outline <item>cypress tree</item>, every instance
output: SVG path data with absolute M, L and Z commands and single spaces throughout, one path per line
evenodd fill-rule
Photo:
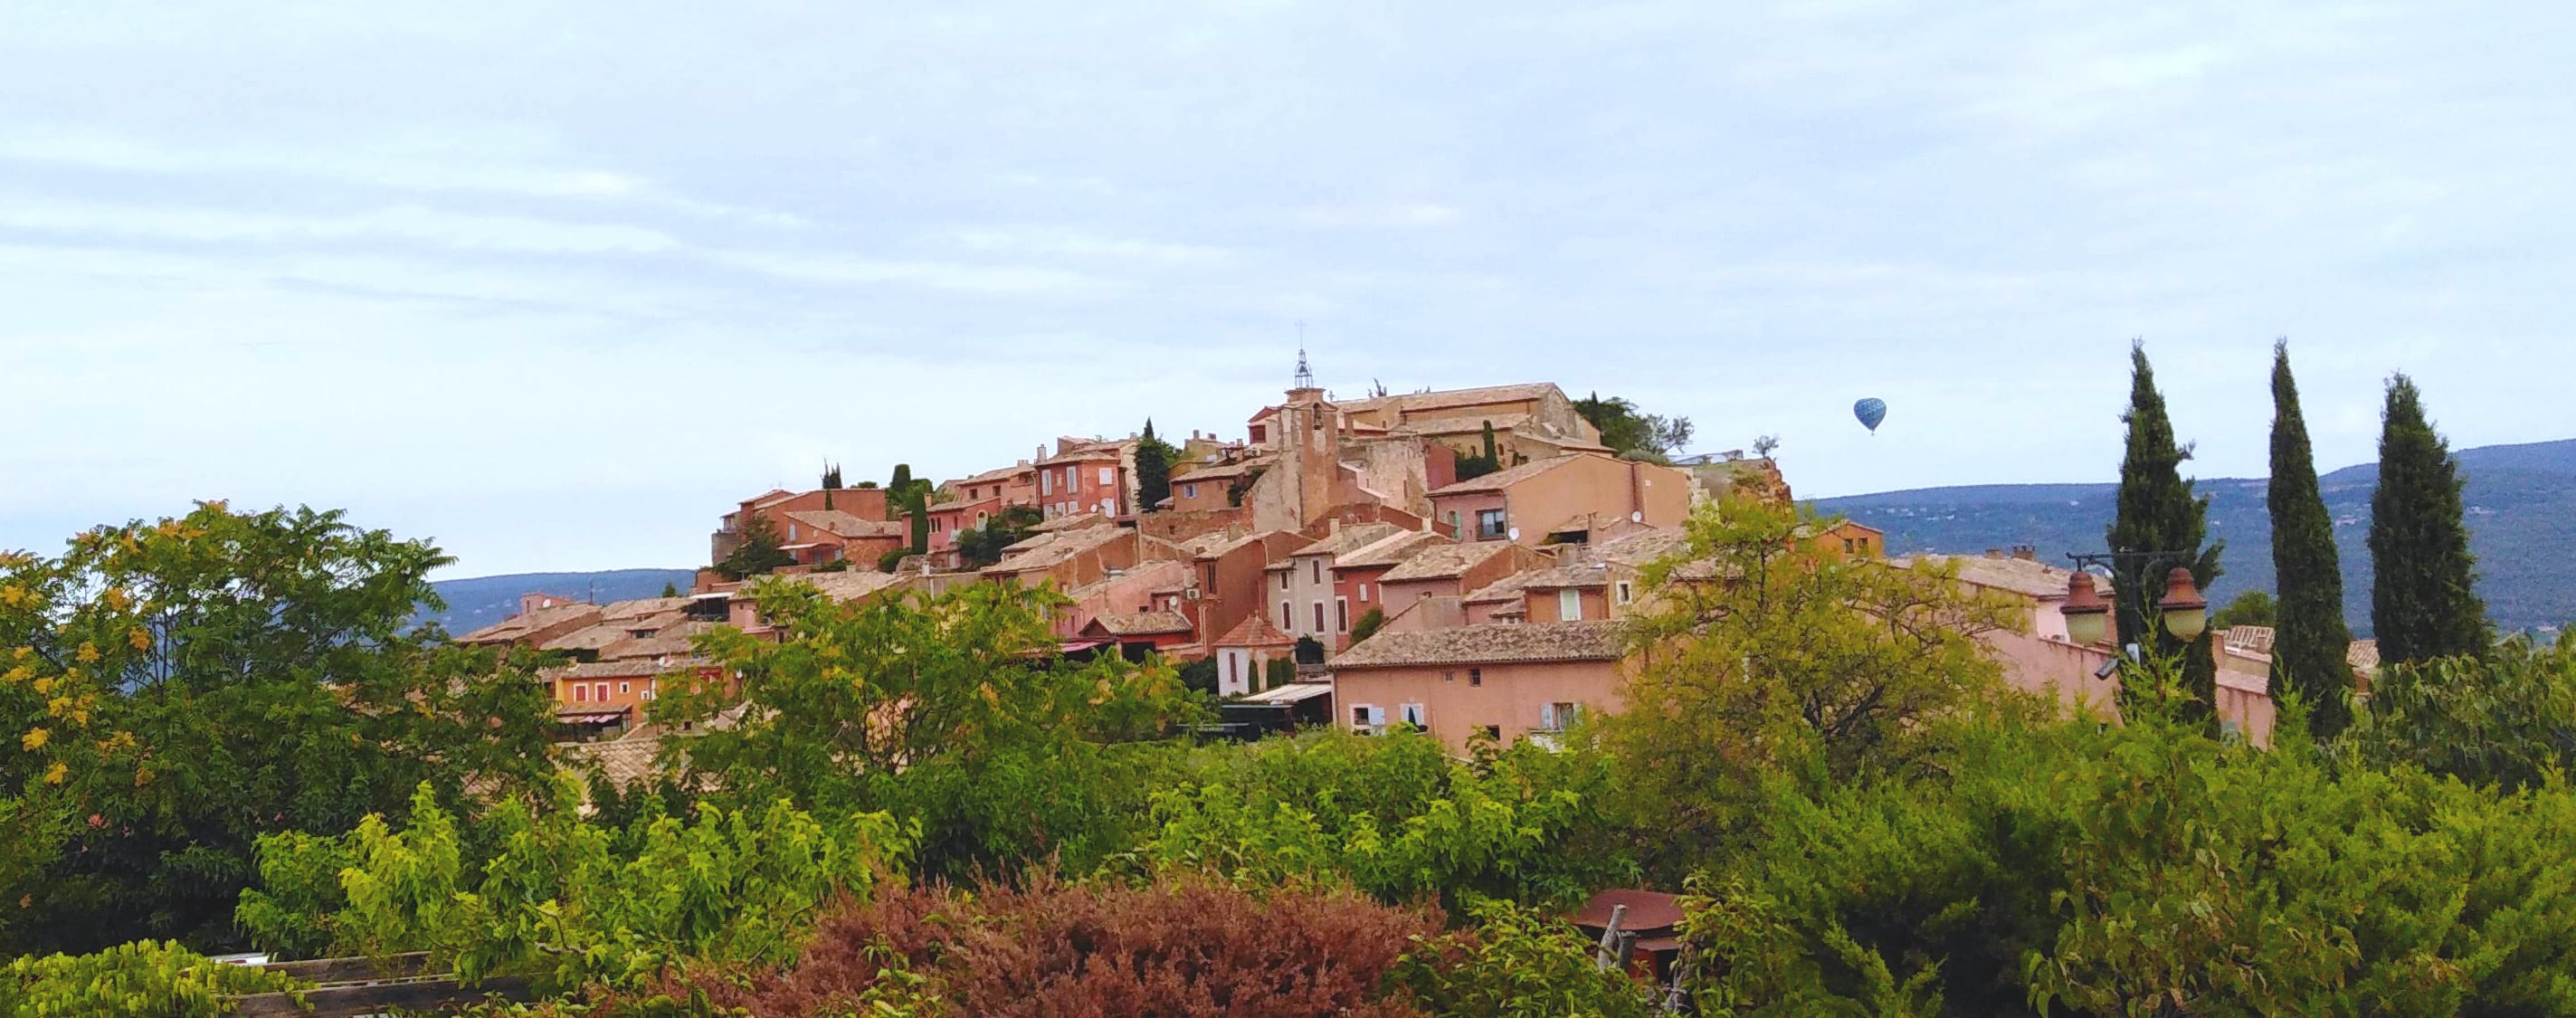
M 2192 482 L 2181 477 L 2179 466 L 2192 452 L 2178 443 L 2141 342 L 2132 342 L 2133 384 L 2130 407 L 2122 417 L 2128 428 L 2115 520 L 2105 537 L 2113 552 L 2125 553 L 2113 569 L 2118 641 L 2124 646 L 2136 644 L 2148 655 L 2180 655 L 2187 690 L 2197 699 L 2192 712 L 2207 719 L 2215 694 L 2215 664 L 2208 631 L 2188 644 L 2172 637 L 2145 609 L 2162 599 L 2167 572 L 2178 566 L 2187 567 L 2203 591 L 2222 573 L 2217 562 L 2224 542 L 2203 547 L 2207 498 L 2195 496 Z
M 1177 451 L 1158 437 L 1149 417 L 1133 453 L 1138 491 L 1136 513 L 1152 513 L 1158 504 L 1171 495 L 1170 477 L 1171 465 Z
M 2416 385 L 2401 373 L 2388 382 L 2378 478 L 2368 543 L 2373 559 L 2372 623 L 2383 663 L 2412 663 L 2443 656 L 2482 655 L 2493 642 L 2482 603 L 2473 590 L 2474 566 L 2463 516 L 2462 481 L 2446 443 L 2425 418 Z
M 2271 676 L 2273 690 L 2296 690 L 2310 708 L 2310 729 L 2322 739 L 2340 732 L 2350 721 L 2349 693 L 2352 675 L 2346 658 L 2351 637 L 2343 612 L 2343 588 L 2332 518 L 2323 501 L 2284 340 L 2276 343 L 2272 385 L 2276 413 L 2271 437 L 2268 503 L 2278 598 Z

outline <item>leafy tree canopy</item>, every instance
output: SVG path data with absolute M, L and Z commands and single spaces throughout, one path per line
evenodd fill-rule
M 1576 411 L 1599 430 L 1602 443 L 1624 458 L 1660 461 L 1688 444 L 1694 433 L 1694 424 L 1686 417 L 1667 417 L 1642 413 L 1633 402 L 1621 397 L 1602 398 L 1596 392 L 1574 403 Z

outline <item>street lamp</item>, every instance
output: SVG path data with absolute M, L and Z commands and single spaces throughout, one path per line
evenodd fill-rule
M 2111 604 L 2102 599 L 2087 568 L 2094 565 L 2110 566 L 2124 562 L 2172 561 L 2185 557 L 2180 553 L 2152 552 L 2113 552 L 2109 553 L 2072 553 L 2068 556 L 2076 562 L 2076 572 L 2070 577 L 2066 602 L 2060 608 L 2071 641 L 2079 645 L 2092 645 L 2104 641 Z M 2187 566 L 2174 566 L 2166 576 L 2166 590 L 2157 605 L 2164 629 L 2177 639 L 2189 644 L 2205 632 L 2207 625 L 2207 603 Z

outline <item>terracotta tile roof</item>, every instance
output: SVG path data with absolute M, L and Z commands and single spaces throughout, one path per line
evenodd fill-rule
M 572 743 L 562 745 L 560 749 L 567 762 L 577 770 L 596 766 L 611 783 L 622 789 L 650 776 L 661 744 L 660 737 L 630 731 L 627 737 L 611 741 Z
M 788 519 L 823 532 L 847 539 L 900 537 L 907 533 L 905 522 L 897 521 L 868 520 L 847 512 L 835 509 L 824 510 L 793 511 L 782 514 Z
M 552 651 L 597 651 L 630 636 L 628 623 L 620 622 L 601 622 L 541 643 L 537 649 Z
M 1266 456 L 1245 459 L 1237 462 L 1197 465 L 1185 473 L 1175 474 L 1169 479 L 1175 483 L 1187 482 L 1196 483 L 1230 479 L 1244 475 L 1256 469 L 1265 469 L 1274 464 L 1276 458 Z
M 659 615 L 683 609 L 689 600 L 685 597 L 657 597 L 614 602 L 604 607 L 602 611 L 602 622 L 627 620 Z
M 1381 632 L 1329 661 L 1333 670 L 1451 664 L 1524 663 L 1572 661 L 1612 661 L 1624 656 L 1623 625 L 1612 621 L 1584 621 L 1540 624 L 1492 623 L 1401 632 Z
M 711 663 L 706 659 L 692 655 L 684 657 L 673 657 L 667 665 L 654 658 L 636 658 L 572 664 L 541 670 L 538 677 L 550 681 L 565 679 L 578 680 L 620 678 L 647 678 L 704 667 Z
M 1392 409 L 1401 414 L 1410 415 L 1446 408 L 1540 399 L 1551 393 L 1562 394 L 1555 383 L 1522 383 L 1516 384 L 1443 391 L 1390 395 L 1337 404 L 1347 410 Z
M 1124 440 L 1102 440 L 1083 443 L 1060 451 L 1055 455 L 1037 461 L 1036 466 L 1061 465 L 1071 463 L 1121 459 Z
M 1957 555 L 1924 554 L 1886 559 L 1888 564 L 1903 568 L 1919 560 L 1935 566 L 1956 564 L 1960 580 L 1975 585 L 2008 591 L 2036 598 L 2064 598 L 2068 589 L 2072 571 L 2021 558 Z M 2097 590 L 2107 597 L 2112 593 L 2110 581 L 2097 575 L 2093 578 Z
M 1686 533 L 1679 529 L 1658 529 L 1635 533 L 1595 546 L 1587 551 L 1587 555 L 1609 562 L 1636 567 L 1640 567 L 1685 551 L 1689 545 Z
M 1291 556 L 1331 556 L 1337 559 L 1343 554 L 1361 549 L 1377 542 L 1404 533 L 1403 529 L 1393 524 L 1377 522 L 1343 526 L 1340 530 L 1292 552 Z
M 953 484 L 969 484 L 978 485 L 1004 482 L 1021 473 L 1034 471 L 1034 464 L 1016 464 L 979 473 L 957 481 L 949 482 Z
M 1177 611 L 1151 611 L 1142 613 L 1108 614 L 1096 616 L 1091 624 L 1114 636 L 1141 636 L 1192 632 L 1194 628 L 1188 619 Z
M 1492 491 L 1497 491 L 1553 470 L 1589 453 L 1570 453 L 1565 455 L 1536 460 L 1490 474 L 1453 484 L 1430 492 L 1431 497 Z
M 645 659 L 667 656 L 677 657 L 694 653 L 694 637 L 714 629 L 716 623 L 703 621 L 682 621 L 659 629 L 649 637 L 629 637 L 598 649 L 601 658 L 612 660 Z
M 1252 648 L 1294 646 L 1295 639 L 1271 624 L 1262 613 L 1255 612 L 1221 637 L 1210 644 L 1212 648 Z
M 1425 548 L 1451 542 L 1437 534 L 1420 531 L 1403 531 L 1339 556 L 1335 563 L 1338 568 L 1367 568 L 1400 564 Z
M 1050 567 L 1084 552 L 1099 548 L 1133 532 L 1122 528 L 1102 526 L 1047 533 L 1011 546 L 1004 560 L 981 571 L 985 575 L 1007 575 Z
M 455 638 L 458 643 L 475 644 L 513 642 L 534 633 L 584 617 L 596 618 L 602 610 L 597 606 L 583 601 L 552 606 L 512 617 Z
M 1029 528 L 1029 533 L 1044 534 L 1106 525 L 1110 522 L 1107 517 L 1094 512 L 1085 512 L 1056 517 L 1044 521 Z
M 1522 600 L 1524 586 L 1527 580 L 1540 574 L 1538 572 L 1523 572 L 1504 577 L 1467 595 L 1462 599 L 1464 603 L 1473 604 L 1507 601 L 1518 602 Z
M 2240 625 L 2227 629 L 2222 635 L 2222 641 L 2226 646 L 2264 654 L 2271 654 L 2275 635 L 2275 628 L 2267 626 Z
M 1503 553 L 1512 546 L 1505 542 L 1445 543 L 1424 548 L 1382 576 L 1380 582 L 1451 578 L 1457 577 L 1494 556 Z
M 1597 562 L 1588 562 L 1535 570 L 1522 575 L 1521 586 L 1529 590 L 1544 590 L 1572 588 L 1606 587 L 1610 579 L 1608 565 Z
M 834 572 L 814 572 L 786 575 L 774 575 L 746 584 L 733 593 L 735 600 L 755 600 L 765 584 L 791 584 L 809 586 L 836 602 L 849 602 L 880 593 L 908 582 L 909 576 L 857 568 Z

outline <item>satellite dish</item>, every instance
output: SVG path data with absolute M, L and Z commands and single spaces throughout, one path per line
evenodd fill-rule
M 1520 540 L 1521 534 L 1520 528 L 1513 527 L 1508 530 L 1508 539 L 1515 541 Z
M 1630 518 L 1632 522 L 1642 523 L 1642 511 L 1632 511 Z
M 1855 418 L 1874 434 L 1885 417 L 1887 409 L 1886 403 L 1877 397 L 1860 399 L 1854 404 L 1853 411 Z

